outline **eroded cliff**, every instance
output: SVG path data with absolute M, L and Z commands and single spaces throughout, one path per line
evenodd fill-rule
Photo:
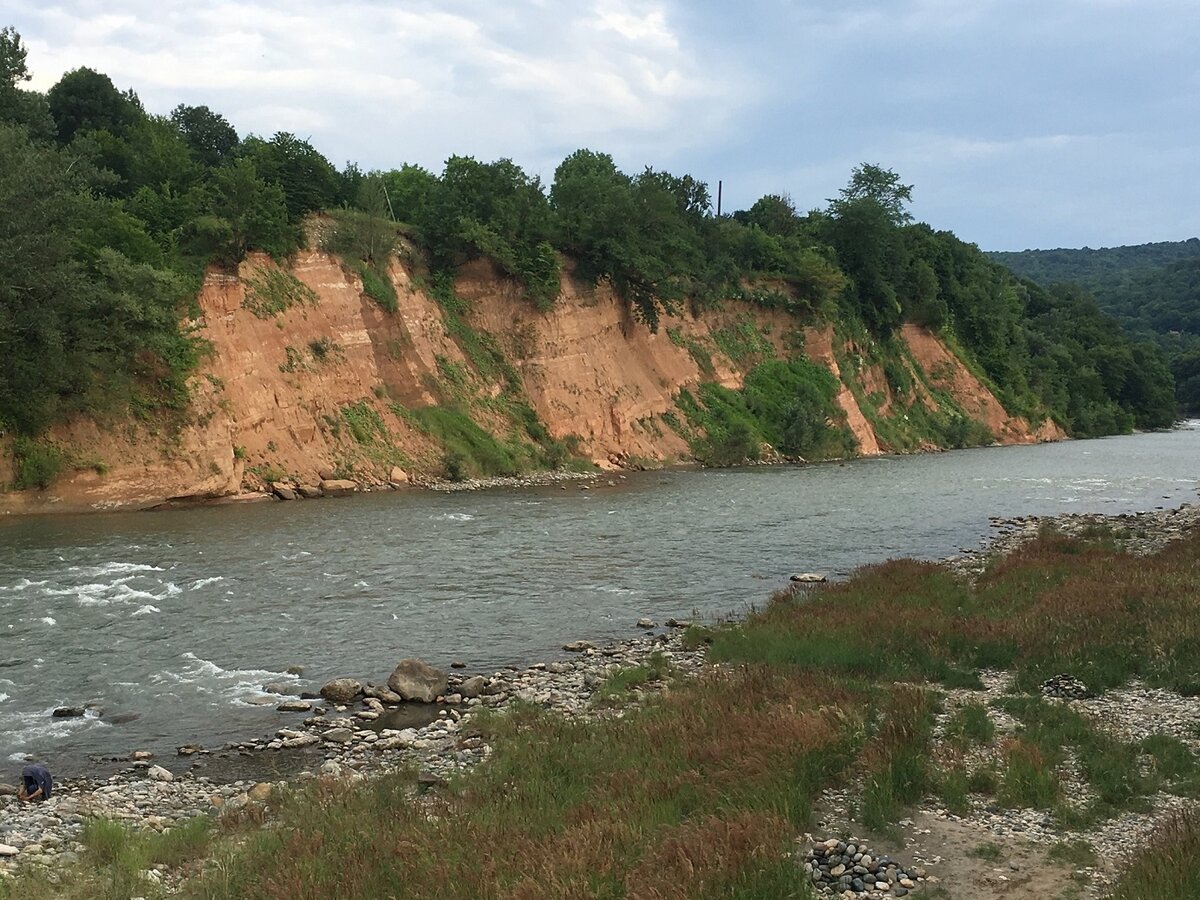
M 841 385 L 836 401 L 862 455 L 935 446 L 938 441 L 892 427 L 912 413 L 966 416 L 1001 443 L 1059 439 L 1063 433 L 1048 420 L 1039 429 L 1012 415 L 935 334 L 907 325 L 901 334 L 906 350 L 887 373 L 870 351 L 826 326 L 805 328 L 791 316 L 732 301 L 703 315 L 666 318 L 656 333 L 632 319 L 625 304 L 605 286 L 591 287 L 565 276 L 561 296 L 550 311 L 540 312 L 482 261 L 464 269 L 454 287 L 452 304 L 399 261 L 389 271 L 398 300 L 396 312 L 386 312 L 364 292 L 359 278 L 323 252 L 306 251 L 282 270 L 266 256 L 250 256 L 235 273 L 210 272 L 200 294 L 196 334 L 210 344 L 204 363 L 192 382 L 193 403 L 185 422 L 171 424 L 71 422 L 48 436 L 72 464 L 47 490 L 10 491 L 0 496 L 0 510 L 148 507 L 174 498 L 227 497 L 277 481 L 312 483 L 336 476 L 377 483 L 444 473 L 459 442 L 481 441 L 476 424 L 497 441 L 498 451 L 533 464 L 551 459 L 556 446 L 606 466 L 689 460 L 691 447 L 675 423 L 678 393 L 710 380 L 735 390 L 762 360 L 802 353 L 832 371 Z M 5 453 L 0 483 L 13 481 L 11 454 Z

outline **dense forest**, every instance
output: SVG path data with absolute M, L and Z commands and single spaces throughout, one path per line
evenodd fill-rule
M 1200 239 L 1099 249 L 1060 249 L 988 254 L 1018 275 L 1044 285 L 1074 283 L 1094 295 L 1101 309 L 1119 320 L 1136 340 L 1154 339 L 1166 353 L 1175 379 L 1177 400 L 1182 411 L 1200 415 Z
M 547 186 L 508 159 L 485 162 L 452 156 L 439 174 L 414 165 L 367 173 L 351 162 L 339 168 L 294 134 L 240 135 L 223 116 L 205 106 L 179 106 L 162 116 L 145 110 L 137 95 L 87 67 L 68 72 L 45 94 L 27 90 L 26 50 L 14 28 L 0 34 L 0 427 L 29 439 L 72 414 L 155 417 L 186 416 L 189 377 L 205 350 L 185 323 L 207 266 L 232 268 L 252 249 L 283 259 L 315 239 L 361 275 L 366 293 L 393 312 L 397 299 L 386 269 L 397 249 L 407 248 L 433 289 L 452 296 L 454 271 L 472 258 L 487 257 L 540 309 L 555 304 L 564 268 L 579 280 L 610 282 L 645 328 L 657 329 L 663 315 L 697 312 L 735 298 L 791 312 L 806 322 L 829 321 L 887 347 L 905 320 L 938 330 L 972 359 L 1008 409 L 1039 421 L 1049 414 L 1078 437 L 1169 425 L 1175 417 L 1171 377 L 1158 346 L 1132 340 L 1081 291 L 1022 281 L 953 234 L 913 222 L 907 208 L 913 189 L 887 168 L 866 164 L 855 169 L 839 197 L 802 213 L 786 195 L 769 195 L 731 216 L 715 216 L 705 182 L 655 169 L 623 173 L 608 154 L 583 148 L 564 159 Z M 802 402 L 772 412 L 783 435 Z M 773 390 L 799 376 L 780 369 Z M 327 227 L 310 227 L 318 213 Z

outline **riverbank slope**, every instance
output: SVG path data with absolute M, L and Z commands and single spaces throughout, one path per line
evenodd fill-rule
M 365 293 L 361 279 L 323 251 L 299 251 L 285 267 L 254 253 L 234 273 L 210 270 L 199 296 L 193 331 L 210 349 L 191 383 L 191 408 L 176 420 L 75 421 L 54 428 L 39 448 L 50 471 L 43 488 L 0 493 L 0 512 L 143 508 L 174 500 L 230 497 L 282 487 L 281 496 L 317 495 L 323 480 L 380 486 L 430 478 L 510 475 L 584 459 L 603 469 L 692 461 L 698 445 L 724 424 L 694 417 L 689 399 L 706 383 L 737 392 L 757 366 L 769 360 L 805 358 L 828 370 L 837 381 L 827 427 L 846 432 L 845 453 L 872 455 L 982 442 L 1017 443 L 1061 439 L 1065 433 L 1049 418 L 1037 425 L 1007 411 L 974 368 L 934 333 L 910 323 L 891 345 L 732 299 L 716 310 L 665 318 L 656 333 L 634 321 L 627 305 L 607 285 L 587 286 L 564 274 L 560 298 L 549 311 L 539 311 L 484 260 L 465 267 L 451 290 L 432 286 L 397 257 L 389 272 L 398 307 L 389 313 Z M 10 441 L 0 437 L 0 484 L 31 478 Z

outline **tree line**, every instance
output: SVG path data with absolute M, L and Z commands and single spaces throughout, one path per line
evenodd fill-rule
M 978 362 L 1008 408 L 1039 418 L 1047 412 L 1079 436 L 1170 424 L 1174 416 L 1170 374 L 1157 347 L 1128 340 L 1091 298 L 1077 291 L 1022 282 L 971 245 L 910 219 L 911 187 L 880 165 L 860 165 L 838 197 L 804 213 L 784 194 L 766 195 L 746 210 L 717 217 L 704 181 L 651 168 L 627 174 L 605 153 L 582 148 L 562 161 L 548 186 L 508 159 L 486 162 L 455 155 L 436 173 L 415 165 L 367 173 L 351 162 L 339 169 L 307 141 L 291 133 L 240 136 L 225 117 L 205 106 L 179 105 L 166 116 L 146 111 L 136 94 L 87 67 L 68 72 L 45 94 L 27 90 L 26 51 L 12 27 L 0 30 L 0 426 L 30 436 L 75 413 L 153 415 L 187 409 L 187 381 L 204 348 L 185 325 L 206 266 L 234 267 L 252 249 L 283 259 L 306 244 L 310 216 L 327 216 L 326 245 L 362 274 L 366 291 L 388 308 L 390 283 L 383 274 L 400 237 L 410 240 L 436 284 L 473 258 L 487 257 L 542 310 L 554 305 L 564 267 L 577 279 L 610 283 L 645 327 L 657 329 L 663 316 L 710 308 L 732 298 L 789 311 L 806 321 L 846 321 L 889 343 L 903 321 L 916 321 L 955 339 Z
M 1101 309 L 1117 318 L 1136 340 L 1154 339 L 1166 355 L 1175 380 L 1177 400 L 1182 412 L 1200 416 L 1200 239 L 1194 237 L 1187 240 L 1098 249 L 1032 251 L 988 254 L 1020 275 L 1043 284 L 1074 283 L 1095 296 Z

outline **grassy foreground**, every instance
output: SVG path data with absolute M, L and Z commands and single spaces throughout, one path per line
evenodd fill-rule
M 417 795 L 413 774 L 396 774 L 355 785 L 323 779 L 252 813 L 176 835 L 137 835 L 107 822 L 89 825 L 85 858 L 69 870 L 0 881 L 0 898 L 160 896 L 166 889 L 143 874 L 157 862 L 178 878 L 182 896 L 204 898 L 440 897 L 445 898 L 807 898 L 812 896 L 792 851 L 824 786 L 851 786 L 858 818 L 870 828 L 886 828 L 924 795 L 939 794 L 949 806 L 975 793 L 1005 806 L 1046 809 L 1064 827 L 1077 827 L 1141 805 L 1159 788 L 1194 797 L 1200 790 L 1200 762 L 1182 742 L 1162 736 L 1131 744 L 1106 735 L 1069 708 L 1028 691 L 1049 675 L 1072 674 L 1098 690 L 1136 678 L 1188 694 L 1200 693 L 1200 536 L 1195 533 L 1152 558 L 1130 558 L 1110 542 L 1084 542 L 1048 534 L 991 567 L 973 586 L 935 565 L 902 560 L 865 568 L 849 582 L 795 595 L 781 594 L 742 623 L 689 633 L 719 664 L 697 678 L 674 678 L 669 670 L 623 672 L 596 697 L 605 714 L 583 722 L 530 706 L 475 718 L 475 728 L 496 750 L 488 764 L 447 786 Z M 945 770 L 932 764 L 933 725 L 944 685 L 972 685 L 981 667 L 1013 670 L 1017 692 L 999 702 L 1020 724 L 1016 736 L 1005 738 L 994 770 Z M 1196 895 L 1197 819 L 1185 816 L 1168 825 L 1155 856 L 1134 863 L 1116 891 L 1118 900 Z M 965 746 L 997 741 L 985 706 L 959 708 L 941 740 Z M 1091 799 L 1084 805 L 1064 803 L 1057 773 L 1066 747 L 1078 761 Z M 628 702 L 650 679 L 663 688 L 640 702 Z M 1175 863 L 1164 863 L 1161 847 L 1168 845 Z

